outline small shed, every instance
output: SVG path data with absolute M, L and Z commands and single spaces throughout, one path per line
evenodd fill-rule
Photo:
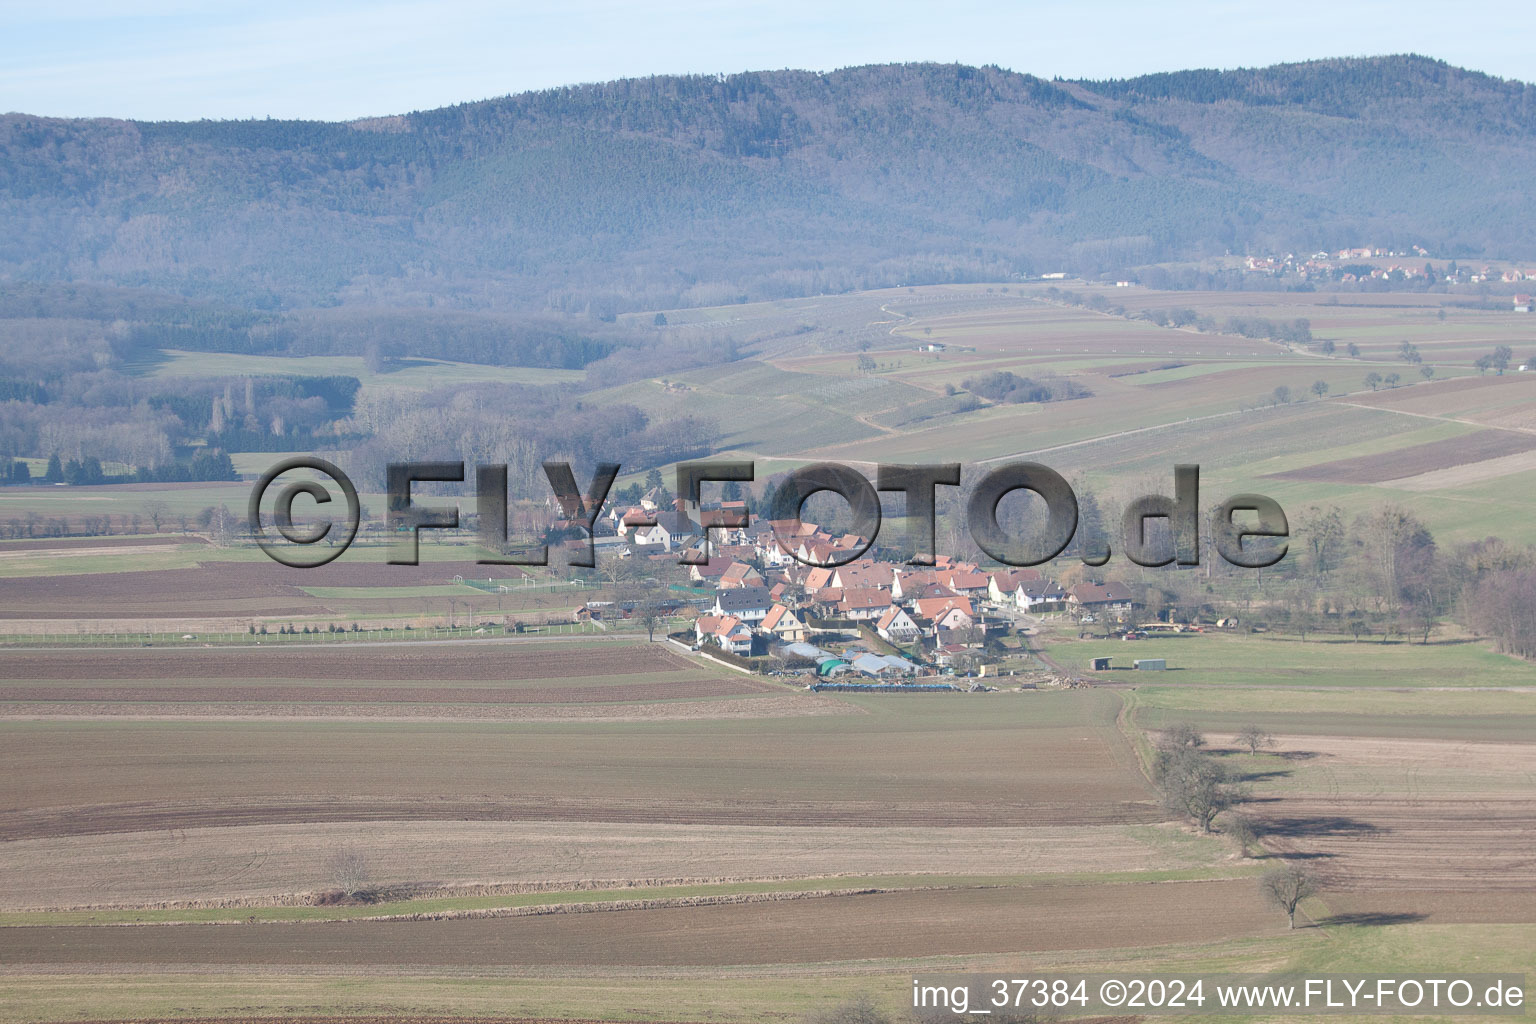
M 1148 670 L 1161 671 L 1166 670 L 1166 659 L 1160 658 L 1151 658 L 1147 659 L 1137 659 L 1133 661 L 1133 668 L 1136 670 Z
M 1111 659 L 1107 657 L 1097 657 L 1092 659 L 1091 664 L 1092 671 L 1109 671 Z

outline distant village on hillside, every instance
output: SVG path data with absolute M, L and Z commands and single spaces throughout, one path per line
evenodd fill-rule
M 1243 266 L 1246 273 L 1298 279 L 1309 282 L 1349 284 L 1372 281 L 1385 284 L 1417 283 L 1421 285 L 1458 286 L 1488 284 L 1515 285 L 1536 280 L 1536 267 L 1527 268 L 1515 267 L 1499 268 L 1490 264 L 1462 265 L 1456 259 L 1440 267 L 1435 266 L 1428 250 L 1416 245 L 1407 251 L 1382 249 L 1368 246 L 1319 251 L 1308 255 L 1289 253 L 1246 257 Z M 1529 312 L 1529 296 L 1516 296 L 1516 306 L 1526 305 L 1520 312 Z

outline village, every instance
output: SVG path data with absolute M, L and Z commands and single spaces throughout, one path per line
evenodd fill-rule
M 1051 616 L 1086 626 L 1126 623 L 1140 605 L 1129 586 L 1113 579 L 1063 585 L 1034 567 L 990 569 L 939 554 L 927 567 L 867 555 L 865 537 L 834 533 L 810 522 L 757 520 L 744 527 L 723 527 L 719 522 L 745 520 L 745 501 L 704 502 L 696 522 L 662 487 L 645 493 L 637 505 L 616 504 L 597 523 L 598 545 L 617 557 L 675 567 L 680 559 L 700 562 L 687 567 L 687 584 L 670 588 L 667 604 L 692 625 L 669 638 L 717 660 L 759 670 L 813 676 L 815 688 L 855 688 L 871 680 L 924 685 L 919 677 L 950 676 L 985 678 L 1011 674 L 1051 675 L 1054 667 L 1030 661 L 1022 635 L 1033 616 Z M 603 602 L 577 610 L 577 617 L 603 614 Z M 1138 639 L 1144 634 L 1133 628 L 1113 631 L 1123 638 Z M 709 558 L 703 559 L 706 530 Z
M 1394 250 L 1368 246 L 1342 248 L 1335 251 L 1323 250 L 1307 255 L 1293 253 L 1245 256 L 1242 267 L 1247 273 L 1277 277 L 1295 277 L 1307 282 L 1343 284 L 1374 282 L 1384 285 L 1415 283 L 1423 287 L 1469 285 L 1516 285 L 1536 280 L 1536 268 L 1500 267 L 1485 263 L 1465 267 L 1455 260 L 1438 269 L 1431 261 L 1430 251 L 1416 245 L 1409 250 Z M 1514 296 L 1514 312 L 1531 312 L 1530 295 L 1521 294 Z

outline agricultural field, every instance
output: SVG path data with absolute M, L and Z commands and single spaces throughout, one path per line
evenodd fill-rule
M 897 1012 L 914 971 L 1535 970 L 1536 669 L 1447 623 L 1426 645 L 1415 638 L 1232 632 L 1089 640 L 1059 619 L 1038 624 L 1028 654 L 1080 686 L 900 696 L 821 692 L 698 657 L 627 622 L 567 624 L 580 605 L 616 593 L 597 571 L 578 584 L 554 571 L 479 565 L 470 534 L 423 540 L 420 566 L 387 566 L 376 536 L 323 568 L 298 571 L 175 522 L 214 504 L 243 509 L 251 477 L 283 455 L 235 453 L 242 483 L 0 488 L 0 525 L 13 517 L 139 516 L 152 499 L 171 509 L 161 531 L 0 541 L 0 944 L 4 1020 L 475 1018 L 483 1020 L 792 1022 L 861 993 Z M 1079 286 L 1127 310 L 1192 308 L 1205 317 L 1303 318 L 1335 351 L 1167 326 L 1065 304 L 1039 284 L 919 288 L 668 312 L 669 331 L 741 345 L 747 359 L 586 391 L 582 400 L 718 420 L 717 452 L 759 460 L 758 477 L 807 461 L 962 462 L 970 474 L 1012 458 L 1035 458 L 1110 497 L 1170 483 L 1175 462 L 1201 464 L 1203 497 L 1260 490 L 1296 513 L 1315 503 L 1361 513 L 1393 500 L 1413 509 L 1443 545 L 1490 536 L 1536 542 L 1536 374 L 1479 375 L 1473 362 L 1497 344 L 1530 345 L 1529 329 L 1506 313 L 1431 296 L 1158 292 Z M 1258 842 L 1245 854 L 1221 817 L 1208 834 L 1166 807 L 1152 781 L 1154 744 L 1180 722 L 1204 730 L 1207 751 L 1241 779 Z M 581 372 L 486 368 L 424 360 L 375 376 L 347 357 L 294 359 L 172 352 L 142 374 L 351 373 L 368 389 L 444 387 L 474 381 L 580 384 Z M 1067 377 L 1093 394 L 1068 402 L 968 407 L 964 381 L 995 371 Z M 1260 896 L 1258 876 L 1284 858 L 1315 866 L 1327 887 L 1303 904 L 1295 932 Z M 1236 738 L 1250 724 L 1272 733 L 1274 745 L 1250 754 Z M 1397 358 L 1403 340 L 1416 345 L 1435 377 Z M 1371 390 L 1368 373 L 1400 372 L 1402 386 Z M 1168 672 L 1133 672 L 1131 658 L 1166 658 Z M 1113 573 L 1141 578 L 1116 552 Z
M 1214 691 L 1155 686 L 1139 689 L 1133 699 L 1135 719 L 1152 729 L 1189 720 L 1209 729 L 1211 741 L 1251 781 L 1250 812 L 1276 853 L 1312 860 L 1331 887 L 1327 905 L 1340 914 L 1376 915 L 1382 919 L 1528 923 L 1536 907 L 1529 897 L 1536 880 L 1527 851 L 1536 836 L 1536 806 L 1529 783 L 1536 769 L 1536 748 L 1530 741 L 1536 706 L 1529 692 L 1477 692 L 1437 701 L 1441 694 L 1415 693 L 1417 699 L 1368 701 L 1356 691 L 1311 692 L 1304 701 L 1266 692 L 1253 700 L 1235 701 Z M 1233 741 L 1238 723 L 1260 725 L 1276 738 L 1275 746 L 1251 756 Z
M 1423 644 L 1415 638 L 1386 643 L 1380 638 L 1361 639 L 1313 634 L 1304 639 L 1289 634 L 1210 633 L 1152 634 L 1143 640 L 1079 639 L 1062 631 L 1043 642 L 1039 649 L 1055 663 L 1086 671 L 1094 658 L 1111 658 L 1111 670 L 1096 677 L 1107 685 L 1139 685 L 1166 680 L 1180 688 L 1247 689 L 1380 689 L 1392 693 L 1379 699 L 1390 704 L 1400 691 L 1419 689 L 1454 690 L 1459 688 L 1506 689 L 1536 697 L 1536 666 L 1494 652 L 1482 644 L 1455 638 Z M 1167 672 L 1156 676 L 1132 669 L 1134 659 L 1167 659 Z
M 141 369 L 146 375 L 158 378 L 197 377 L 232 377 L 269 375 L 322 376 L 339 375 L 359 378 L 364 388 L 398 388 L 426 390 L 480 382 L 526 384 L 563 383 L 582 379 L 582 371 L 525 367 L 496 367 L 423 358 L 401 359 L 384 371 L 370 371 L 361 356 L 305 356 L 291 357 L 164 350 L 162 359 Z

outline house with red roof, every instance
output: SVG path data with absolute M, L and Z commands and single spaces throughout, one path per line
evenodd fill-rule
M 886 591 L 874 588 L 852 588 L 843 590 L 843 596 L 837 607 L 837 612 L 840 617 L 852 620 L 871 620 L 878 619 L 892 603 L 890 594 Z
M 907 644 L 916 641 L 921 635 L 921 629 L 906 610 L 897 605 L 890 605 L 876 623 L 876 633 L 892 644 Z
M 759 628 L 786 643 L 805 641 L 809 633 L 808 627 L 792 610 L 781 604 L 775 604 L 760 624 Z
M 730 615 L 702 615 L 695 623 L 696 638 L 700 643 L 711 642 L 732 653 L 743 655 L 750 655 L 752 648 L 752 629 L 740 619 Z
M 1039 582 L 1044 576 L 1039 570 L 1030 568 L 1017 568 L 993 572 L 989 577 L 988 596 L 995 604 L 1017 604 L 1019 591 L 1022 586 Z
M 747 563 L 739 561 L 733 561 L 722 574 L 719 579 L 717 586 L 722 589 L 748 587 L 758 587 L 764 585 L 764 580 L 762 576 L 754 567 Z

